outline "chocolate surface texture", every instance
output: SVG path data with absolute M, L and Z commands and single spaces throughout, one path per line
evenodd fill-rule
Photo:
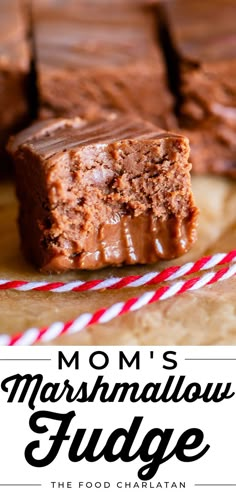
M 79 116 L 90 120 L 105 117 L 113 112 L 137 115 L 154 122 L 164 128 L 174 126 L 172 110 L 173 100 L 168 88 L 164 61 L 157 40 L 156 16 L 152 9 L 137 2 L 132 3 L 118 2 L 78 2 L 75 9 L 75 1 L 63 2 L 55 9 L 55 2 L 40 3 L 36 1 L 33 4 L 33 22 L 34 26 L 40 112 L 40 117 L 64 117 Z
M 187 251 L 195 241 L 196 233 L 197 210 L 193 200 L 190 181 L 189 147 L 187 138 L 157 129 L 153 124 L 123 116 L 118 118 L 88 123 L 78 118 L 70 119 L 60 119 L 37 123 L 10 141 L 9 148 L 15 161 L 17 188 L 17 192 L 20 203 L 20 227 L 22 243 L 25 254 L 43 271 L 50 272 L 71 269 L 95 269 L 110 265 L 153 263 L 160 258 L 167 259 L 179 256 Z
M 173 43 L 180 59 L 180 85 L 179 89 L 180 101 L 180 122 L 190 139 L 192 153 L 191 158 L 195 172 L 209 172 L 225 174 L 236 178 L 236 85 L 235 81 L 236 71 L 236 2 L 232 0 L 217 1 L 177 0 L 166 3 Z

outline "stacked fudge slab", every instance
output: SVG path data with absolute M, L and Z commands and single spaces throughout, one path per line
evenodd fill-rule
M 176 257 L 186 252 L 195 241 L 197 212 L 193 199 L 190 182 L 189 146 L 187 138 L 160 130 L 152 124 L 126 116 L 88 123 L 78 118 L 41 121 L 11 140 L 9 149 L 14 158 L 16 171 L 17 192 L 20 203 L 20 229 L 23 249 L 26 256 L 36 264 L 42 271 L 51 272 L 77 268 L 94 269 L 112 265 L 152 263 L 161 258 L 168 259 Z
M 27 94 L 28 84 L 28 79 L 30 68 L 30 54 L 27 39 L 26 24 L 21 5 L 17 0 L 1 0 L 0 9 L 0 157 L 3 158 L 4 147 L 9 134 L 15 131 L 27 123 L 28 115 L 28 98 Z
M 191 158 L 195 172 L 214 172 L 236 177 L 236 27 L 236 2 L 232 0 L 190 0 L 170 0 L 166 5 L 173 45 L 179 58 L 180 80 L 179 94 L 180 98 L 180 123 L 189 136 L 192 150 Z
M 65 1 L 59 2 L 56 9 L 54 1 L 41 3 L 36 0 L 33 4 L 33 20 L 38 81 L 38 89 L 40 109 L 40 118 L 64 116 L 63 117 L 79 116 L 90 120 L 106 116 L 112 113 L 127 113 L 140 116 L 155 123 L 164 128 L 173 127 L 172 105 L 173 101 L 168 88 L 164 62 L 157 41 L 156 15 L 148 6 L 120 2 L 94 1 L 85 2 Z

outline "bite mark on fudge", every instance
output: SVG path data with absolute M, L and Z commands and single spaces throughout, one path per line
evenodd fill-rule
M 187 251 L 195 240 L 197 213 L 191 190 L 188 140 L 184 137 L 165 132 L 146 122 L 125 117 L 91 123 L 87 123 L 77 119 L 53 121 L 45 124 L 45 129 L 36 125 L 11 141 L 9 148 L 14 157 L 17 177 L 17 191 L 20 204 L 20 226 L 23 248 L 26 255 L 44 271 L 60 271 L 64 269 L 79 268 L 93 269 L 109 265 L 114 265 L 155 262 L 159 258 L 173 258 Z M 29 227 L 32 232 L 28 238 Z

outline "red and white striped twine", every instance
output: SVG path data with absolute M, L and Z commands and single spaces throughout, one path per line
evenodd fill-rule
M 37 282 L 31 282 L 19 280 L 15 280 L 11 281 L 7 280 L 0 280 L 0 290 L 35 291 L 44 291 L 56 293 L 76 292 L 102 290 L 107 290 L 129 288 L 133 288 L 143 286 L 153 285 L 167 281 L 173 281 L 184 276 L 197 273 L 218 266 L 236 261 L 236 250 L 233 250 L 228 253 L 219 253 L 212 256 L 205 256 L 195 262 L 189 262 L 181 266 L 171 266 L 160 272 L 152 272 L 142 275 L 134 275 L 122 277 L 113 277 L 105 279 L 97 279 L 88 281 L 56 282 L 49 282 L 45 281 Z
M 176 271 L 171 271 L 171 267 L 158 274 L 147 281 L 146 275 L 137 277 L 136 281 L 146 278 L 144 282 L 140 284 L 135 283 L 135 280 L 131 281 L 129 276 L 125 278 L 129 280 L 128 285 L 125 283 L 124 287 L 136 287 L 139 285 L 150 285 L 158 275 L 164 275 L 158 282 L 165 280 L 174 280 L 180 276 L 180 269 L 182 276 L 194 273 L 211 268 L 215 266 L 228 263 L 229 265 L 220 269 L 216 272 L 209 272 L 199 276 L 185 280 L 180 280 L 176 281 L 172 284 L 159 287 L 156 291 L 147 292 L 138 297 L 134 297 L 124 302 L 118 302 L 107 308 L 100 309 L 94 313 L 83 313 L 76 319 L 65 323 L 61 322 L 56 322 L 47 327 L 39 328 L 32 327 L 23 333 L 11 336 L 6 334 L 0 336 L 0 346 L 9 346 L 32 345 L 37 342 L 49 342 L 64 334 L 74 334 L 94 324 L 100 324 L 105 323 L 123 314 L 135 311 L 143 307 L 158 301 L 164 300 L 188 291 L 193 291 L 205 286 L 219 282 L 233 277 L 236 273 L 236 251 L 232 251 L 227 254 L 219 254 L 209 257 L 203 258 L 194 263 L 189 263 L 181 267 L 174 267 Z M 100 289 L 103 282 L 105 282 L 103 279 L 100 284 Z M 120 279 L 119 282 L 123 281 L 126 279 Z M 93 289 L 83 289 L 86 290 L 95 290 Z M 53 286 L 53 293 L 55 291 Z M 165 277 L 165 271 L 167 276 Z

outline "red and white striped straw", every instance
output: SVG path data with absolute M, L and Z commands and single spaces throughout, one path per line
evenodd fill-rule
M 18 280 L 9 281 L 4 279 L 0 280 L 0 290 L 33 291 L 51 292 L 56 293 L 76 292 L 102 290 L 107 290 L 129 288 L 158 284 L 167 281 L 173 281 L 181 277 L 207 270 L 211 268 L 236 261 L 236 250 L 233 250 L 228 253 L 220 253 L 210 256 L 206 256 L 201 258 L 195 262 L 189 262 L 181 266 L 172 266 L 167 268 L 160 272 L 152 272 L 142 275 L 134 275 L 122 277 L 112 277 L 105 279 L 98 279 L 87 281 L 57 282 L 49 282 L 45 281 L 37 282 L 33 282 Z
M 64 334 L 75 334 L 94 324 L 102 324 L 126 313 L 132 312 L 137 310 L 152 303 L 170 298 L 188 291 L 193 291 L 205 286 L 219 282 L 233 277 L 236 273 L 236 263 L 220 269 L 216 272 L 209 272 L 197 277 L 186 280 L 180 280 L 170 285 L 161 286 L 155 291 L 147 292 L 138 297 L 131 298 L 124 302 L 118 302 L 107 308 L 103 308 L 93 313 L 84 313 L 74 320 L 67 322 L 56 322 L 46 327 L 40 329 L 34 327 L 29 329 L 23 333 L 11 336 L 6 334 L 0 336 L 0 346 L 9 346 L 32 345 L 38 342 L 42 342 L 46 343 L 51 341 Z

